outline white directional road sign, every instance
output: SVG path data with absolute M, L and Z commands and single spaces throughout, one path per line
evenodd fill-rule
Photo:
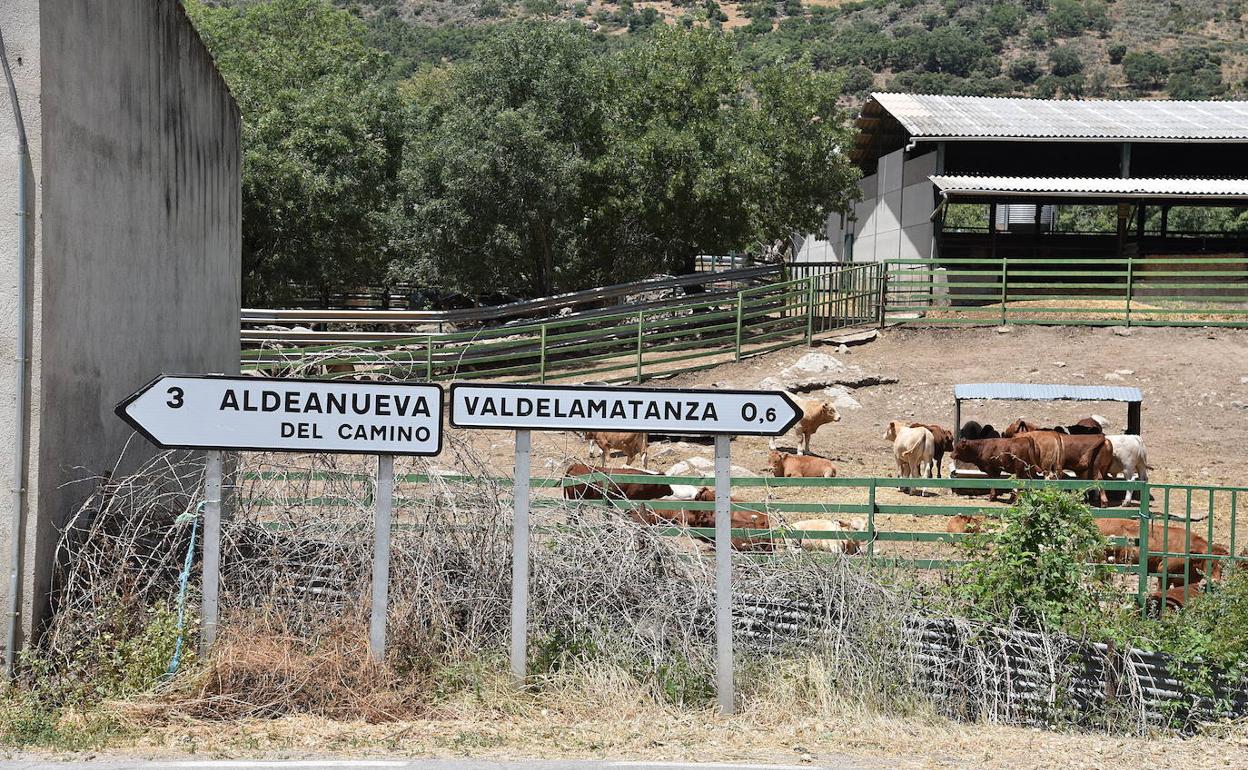
M 438 454 L 442 446 L 442 391 L 438 385 L 214 376 L 165 376 L 156 379 L 115 407 L 116 414 L 158 446 L 172 448 L 388 454 L 429 456 Z
M 802 417 L 802 411 L 789 395 L 781 391 L 694 390 L 617 387 L 490 384 L 486 385 L 452 384 L 450 422 L 454 427 L 529 430 L 600 430 L 690 434 L 781 435 Z

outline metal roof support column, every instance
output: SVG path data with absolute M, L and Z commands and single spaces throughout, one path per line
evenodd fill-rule
M 1131 156 L 1131 142 L 1123 142 L 1120 146 L 1120 156 L 1119 165 L 1120 177 L 1127 178 L 1131 176 L 1130 170 Z

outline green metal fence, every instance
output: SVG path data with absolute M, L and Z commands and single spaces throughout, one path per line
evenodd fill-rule
M 339 345 L 256 349 L 243 351 L 243 369 L 277 373 L 297 371 L 301 374 L 352 375 L 362 371 L 376 375 L 430 381 L 485 379 L 545 382 L 592 378 L 610 382 L 640 381 L 664 372 L 697 370 L 799 344 L 809 344 L 816 333 L 876 321 L 880 264 L 864 264 L 699 299 L 690 297 L 656 307 L 643 306 L 589 319 L 559 319 L 466 332 L 414 335 L 408 338 L 362 343 L 346 347 Z
M 999 517 L 1006 504 L 969 497 L 990 489 L 1009 490 L 1048 488 L 1081 491 L 1091 489 L 1089 481 L 1063 480 L 737 477 L 732 479 L 734 496 L 746 498 L 732 503 L 732 509 L 767 513 L 771 529 L 733 529 L 733 537 L 857 541 L 862 558 L 872 566 L 915 570 L 945 570 L 963 564 L 956 545 L 969 536 L 947 532 L 944 523 L 953 515 Z M 1124 507 L 1094 508 L 1096 518 L 1140 521 L 1139 539 L 1109 538 L 1110 542 L 1138 555 L 1135 559 L 1111 565 L 1143 608 L 1163 590 L 1162 577 L 1167 573 L 1208 575 L 1214 562 L 1224 571 L 1236 563 L 1248 561 L 1248 550 L 1240 551 L 1246 534 L 1237 516 L 1248 487 L 1170 484 L 1112 480 L 1095 485 L 1110 494 L 1130 492 L 1134 503 Z M 248 472 L 240 475 L 239 502 L 256 508 L 284 510 L 368 506 L 372 500 L 341 495 L 308 496 L 309 483 L 347 481 L 370 488 L 371 474 L 335 471 Z M 655 475 L 592 475 L 588 477 L 531 479 L 534 510 L 567 506 L 559 490 L 570 484 L 656 483 Z M 619 500 L 580 501 L 576 504 L 625 512 L 642 505 L 656 512 L 687 510 L 714 510 L 714 502 L 671 500 L 635 501 Z M 397 474 L 396 527 L 404 528 L 402 512 L 428 503 L 410 488 L 430 482 L 428 474 Z M 861 531 L 805 531 L 792 526 L 806 518 L 863 517 L 866 527 Z M 658 533 L 672 536 L 691 535 L 713 540 L 715 530 L 672 526 L 655 528 Z M 713 486 L 713 477 L 659 477 L 663 483 L 693 486 Z M 483 478 L 441 473 L 439 482 L 476 484 Z M 1184 602 L 1200 585 L 1193 579 L 1178 589 Z M 301 490 L 296 495 L 272 494 L 273 482 Z M 805 490 L 818 490 L 818 500 L 793 500 Z M 510 478 L 484 479 L 508 490 Z M 774 558 L 772 553 L 753 553 L 749 558 Z M 1224 552 L 1213 553 L 1210 544 L 1225 546 Z M 1160 531 L 1160 537 L 1149 538 L 1149 530 Z M 902 487 L 925 494 L 902 493 Z
M 1182 257 L 1161 256 L 1105 258 L 976 257 L 895 259 L 886 261 L 885 321 L 936 324 L 1062 324 L 1152 326 L 1248 326 L 1248 256 Z

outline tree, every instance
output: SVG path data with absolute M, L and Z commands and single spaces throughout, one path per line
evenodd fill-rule
M 719 253 L 821 227 L 829 212 L 847 207 L 858 174 L 848 159 L 847 119 L 835 104 L 841 93 L 836 75 L 814 73 L 806 63 L 767 66 L 753 73 L 745 68 L 730 38 L 712 30 L 659 26 L 635 44 L 610 53 L 595 52 L 577 25 L 519 25 L 479 47 L 474 61 L 428 75 L 411 85 L 411 139 L 404 159 L 405 213 L 410 226 L 402 243 L 408 255 L 394 265 L 396 273 L 469 291 L 500 290 L 539 295 L 666 271 L 689 271 L 698 253 Z
M 324 293 L 334 287 L 370 282 L 384 271 L 391 231 L 389 208 L 395 194 L 402 142 L 399 102 L 393 88 L 385 82 L 386 56 L 365 44 L 363 23 L 323 0 L 283 0 L 244 6 L 209 6 L 193 0 L 186 5 L 239 106 L 242 116 L 243 298 L 248 304 L 279 301 L 291 282 L 310 284 Z
M 1072 46 L 1065 46 L 1054 49 L 1050 54 L 1051 71 L 1053 75 L 1064 78 L 1080 74 L 1083 69 L 1083 63 L 1077 51 Z
M 1149 90 L 1160 86 L 1163 78 L 1167 75 L 1169 68 L 1168 63 L 1164 56 L 1154 51 L 1146 51 L 1140 52 L 1134 51 L 1125 55 L 1122 62 L 1125 77 L 1130 85 L 1137 90 Z
M 566 277 L 591 250 L 594 202 L 600 197 L 595 167 L 604 150 L 603 105 L 601 64 L 579 26 L 527 23 L 508 29 L 481 46 L 471 62 L 425 78 L 411 86 L 412 114 L 403 171 L 405 209 L 408 229 L 403 240 L 406 256 L 394 266 L 398 275 L 476 294 L 497 290 L 535 295 L 552 294 L 554 287 L 581 283 Z
M 1024 83 L 1033 83 L 1040 75 L 1040 68 L 1034 57 L 1028 56 L 1016 60 L 1009 65 L 1009 74 L 1012 79 Z

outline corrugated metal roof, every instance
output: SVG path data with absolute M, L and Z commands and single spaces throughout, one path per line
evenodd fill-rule
M 1248 179 L 1178 179 L 1156 178 L 1064 178 L 955 175 L 933 175 L 930 180 L 941 190 L 949 193 L 1016 194 L 1043 193 L 1058 196 L 1094 196 L 1180 198 L 1248 198 Z
M 1087 101 L 886 93 L 875 93 L 871 97 L 897 119 L 913 137 L 1024 138 L 1080 138 L 1110 140 L 1211 140 L 1248 141 L 1248 101 Z
M 1055 401 L 1059 400 L 1092 401 L 1142 402 L 1142 393 L 1138 388 L 1128 387 L 1048 384 L 981 383 L 955 384 L 954 393 L 956 400 L 1004 400 L 1027 401 Z

